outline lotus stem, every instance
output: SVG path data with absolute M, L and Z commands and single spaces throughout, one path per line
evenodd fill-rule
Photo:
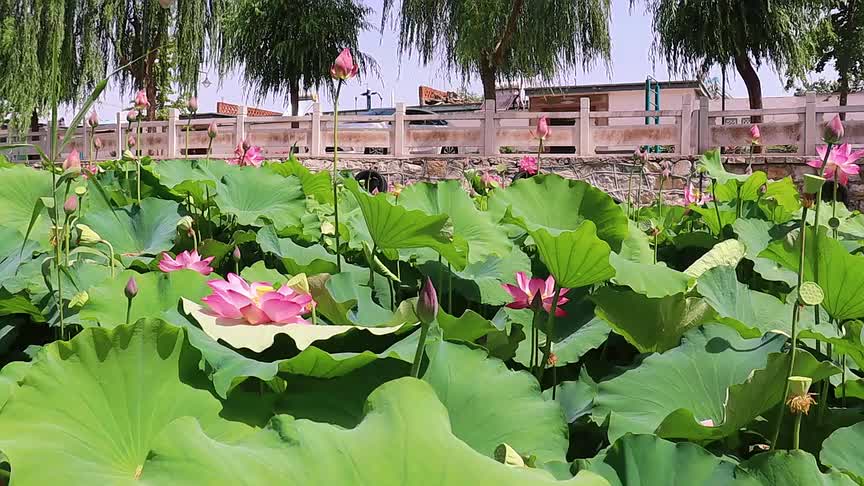
M 713 202 L 718 225 L 718 238 L 722 235 L 723 228 L 719 206 L 716 195 L 716 188 L 717 180 L 712 177 L 711 189 Z
M 339 96 L 342 85 L 342 80 L 338 81 L 335 91 L 333 119 L 334 120 L 333 133 L 333 156 L 332 177 L 334 201 L 335 237 L 336 254 L 337 260 L 337 271 L 341 273 L 341 254 L 340 243 L 339 220 L 338 197 L 338 180 L 337 176 L 339 147 L 338 144 L 338 115 L 339 111 L 338 106 Z
M 137 127 L 136 132 L 137 132 L 136 155 L 136 168 L 137 190 L 137 202 L 140 207 L 141 201 L 141 163 L 140 158 L 143 153 L 141 145 L 141 113 L 139 112 L 138 116 Z
M 800 450 L 800 431 L 803 414 L 798 412 L 795 417 L 793 432 L 793 450 Z
M 421 323 L 421 332 L 411 369 L 411 376 L 415 378 L 419 378 L 419 371 L 424 349 L 426 339 L 428 334 L 429 328 L 431 324 L 425 324 Z
M 369 267 L 369 274 L 368 287 L 374 290 L 374 264 L 375 254 L 377 250 L 377 245 L 373 245 L 371 252 L 369 255 L 369 259 L 368 263 Z
M 538 382 L 542 380 L 543 369 L 540 365 L 539 360 L 539 328 L 542 321 L 542 305 L 538 308 L 533 308 L 534 312 L 532 326 L 531 341 L 530 368 L 531 372 L 537 378 Z
M 628 171 L 628 175 L 627 198 L 627 215 L 628 219 L 632 219 L 632 184 L 633 172 L 631 167 Z
M 111 277 L 114 278 L 115 274 L 114 257 L 114 251 L 113 247 L 109 241 L 105 240 L 101 240 L 100 242 L 106 244 L 109 249 L 109 265 L 111 273 Z
M 448 313 L 453 314 L 452 298 L 453 296 L 452 287 L 453 275 L 451 265 L 448 261 L 448 267 L 447 265 L 448 271 Z
M 560 295 L 561 287 L 557 280 L 556 280 L 554 288 L 554 293 L 552 302 L 548 317 L 546 329 L 546 341 L 544 347 L 542 361 L 540 364 L 540 377 L 548 364 L 552 351 L 552 346 L 555 336 L 554 323 L 555 325 L 555 316 Z M 553 400 L 555 396 L 555 391 L 557 384 L 554 380 L 555 376 L 553 374 Z
M 127 305 L 126 312 L 125 323 L 127 326 L 130 324 L 131 310 L 133 299 L 128 297 L 127 298 Z
M 537 172 L 539 175 L 540 171 L 540 168 L 541 156 L 543 149 L 543 138 L 539 139 L 539 140 L 537 156 Z

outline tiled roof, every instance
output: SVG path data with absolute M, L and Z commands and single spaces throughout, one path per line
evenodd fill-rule
M 222 102 L 217 102 L 217 114 L 236 116 L 240 110 L 240 105 Z M 247 107 L 247 116 L 252 117 L 282 116 L 282 113 L 254 107 Z

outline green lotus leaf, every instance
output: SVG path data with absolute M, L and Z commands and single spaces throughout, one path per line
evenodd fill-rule
M 745 470 L 758 480 L 760 484 L 767 486 L 855 486 L 855 482 L 847 476 L 837 471 L 822 472 L 815 458 L 811 454 L 801 451 L 776 451 L 772 452 L 759 454 L 740 464 L 741 468 Z
M 564 413 L 568 423 L 572 423 L 581 417 L 590 414 L 597 391 L 597 386 L 583 368 L 578 381 L 567 381 L 558 383 L 556 393 L 554 400 L 558 402 Z M 543 392 L 544 399 L 553 400 L 552 395 L 553 388 L 549 388 Z
M 292 157 L 280 163 L 269 163 L 264 166 L 264 170 L 268 170 L 285 177 L 294 176 L 299 179 L 305 194 L 312 197 L 320 203 L 333 204 L 333 189 L 331 175 L 329 171 L 325 170 L 319 171 L 314 173 L 304 166 L 292 154 Z
M 12 465 L 16 484 L 76 484 L 82 481 L 117 485 L 152 484 L 179 484 L 166 479 L 152 483 L 146 476 L 147 463 L 152 460 L 152 448 L 163 441 L 156 438 L 175 419 L 186 417 L 214 437 L 231 441 L 253 431 L 245 425 L 226 421 L 218 416 L 223 405 L 208 391 L 190 386 L 205 383 L 198 368 L 199 359 L 196 352 L 186 344 L 182 330 L 159 322 L 144 322 L 131 326 L 122 326 L 112 329 L 92 328 L 85 330 L 69 342 L 56 342 L 46 347 L 29 369 L 22 384 L 10 397 L 0 413 L 0 446 Z M 199 483 L 207 471 L 199 470 Z
M 720 234 L 722 229 L 729 225 L 733 224 L 737 218 L 734 203 L 721 203 L 716 206 L 712 201 L 707 207 L 703 207 L 691 205 L 692 210 L 700 215 L 702 221 L 708 228 L 712 234 L 716 235 Z M 718 224 L 718 208 L 720 220 Z
M 0 317 L 14 315 L 27 315 L 35 322 L 44 322 L 45 318 L 39 309 L 32 304 L 30 300 L 26 296 L 18 294 L 10 294 L 6 289 L 0 289 Z
M 215 201 L 222 213 L 236 217 L 239 224 L 249 226 L 264 226 L 270 222 L 279 230 L 301 227 L 301 217 L 306 211 L 305 197 L 299 179 L 292 177 L 283 178 L 275 177 L 271 172 L 253 167 L 248 167 L 225 174 L 217 185 Z
M 455 293 L 464 297 L 468 300 L 478 302 L 487 305 L 502 305 L 512 301 L 512 296 L 501 286 L 505 283 L 516 284 L 516 272 L 530 268 L 531 262 L 528 256 L 514 244 L 508 257 L 502 257 L 491 255 L 481 262 L 469 263 L 463 270 L 448 269 L 445 264 L 430 260 L 425 262 L 420 265 L 421 272 L 437 282 L 444 282 L 441 286 L 435 285 L 440 295 L 446 295 L 448 285 L 452 284 Z
M 801 208 L 798 189 L 792 178 L 788 176 L 778 181 L 769 181 L 766 185 L 766 189 L 758 203 L 758 207 L 767 218 L 771 221 L 778 224 L 786 223 L 794 218 Z
M 827 466 L 843 472 L 849 475 L 859 484 L 864 484 L 864 452 L 861 448 L 861 444 L 864 444 L 864 422 L 860 422 L 854 425 L 836 430 L 823 443 L 819 458 L 821 463 Z
M 743 180 L 729 180 L 724 183 L 719 183 L 715 189 L 715 193 L 718 201 L 725 202 L 738 200 L 747 201 L 758 201 L 760 194 L 760 188 L 767 183 L 767 175 L 761 171 L 756 171 Z
M 191 195 L 198 201 L 204 201 L 207 187 L 211 196 L 215 193 L 217 181 L 227 174 L 241 170 L 236 166 L 230 165 L 221 160 L 194 160 L 178 159 L 161 161 L 154 164 L 145 165 L 144 168 L 155 176 L 161 184 L 171 190 L 174 194 L 182 196 Z
M 754 270 L 767 280 L 784 282 L 793 287 L 797 285 L 797 274 L 769 259 L 759 256 L 770 244 L 776 227 L 771 222 L 755 219 L 746 219 L 742 218 L 734 222 L 733 228 L 739 239 L 746 247 L 745 258 L 754 263 Z
M 133 205 L 115 210 L 105 209 L 86 213 L 81 219 L 81 223 L 87 225 L 103 239 L 111 243 L 115 252 L 127 260 L 138 257 L 153 257 L 171 249 L 177 232 L 177 224 L 181 217 L 178 204 L 174 201 L 151 198 L 143 199 L 140 206 Z
M 52 193 L 52 179 L 49 172 L 35 169 L 26 166 L 21 165 L 11 168 L 0 168 L 0 179 L 3 183 L 0 187 L 0 220 L 4 227 L 16 231 L 21 235 L 27 234 L 35 208 L 41 197 L 50 197 Z M 41 211 L 33 223 L 33 228 L 30 232 L 29 238 L 34 240 L 41 241 L 46 238 L 51 224 L 47 214 Z M 23 239 L 17 239 L 19 245 Z
M 445 342 L 440 341 L 426 346 L 430 364 L 421 378 L 431 385 L 448 411 L 453 433 L 475 450 L 493 458 L 496 446 L 506 443 L 523 454 L 536 456 L 538 462 L 565 461 L 568 444 L 568 429 L 561 410 L 556 403 L 543 400 L 538 382 L 528 373 L 510 371 L 502 361 L 487 356 L 485 351 Z
M 314 275 L 326 273 L 331 274 L 337 274 L 336 255 L 330 253 L 322 246 L 317 244 L 309 247 L 302 247 L 289 238 L 280 238 L 272 225 L 266 225 L 257 232 L 257 241 L 263 251 L 277 256 L 281 259 L 286 271 L 290 274 L 306 273 L 308 275 Z
M 449 219 L 447 215 L 431 215 L 419 210 L 408 210 L 401 206 L 397 206 L 388 201 L 386 193 L 373 196 L 361 190 L 357 182 L 352 179 L 345 179 L 345 186 L 355 197 L 361 211 L 373 243 L 380 249 L 391 249 L 430 248 L 436 251 L 458 270 L 464 268 L 467 262 L 468 247 L 464 239 L 453 237 L 452 228 L 448 223 Z
M 555 337 L 553 341 L 553 350 L 558 360 L 557 365 L 562 367 L 579 361 L 581 357 L 588 352 L 601 346 L 606 340 L 611 330 L 610 326 L 602 319 L 595 317 L 586 322 L 578 316 L 568 315 L 569 316 L 556 318 L 555 327 Z M 533 313 L 529 310 L 520 310 L 504 309 L 510 318 L 521 325 L 524 333 L 528 336 L 533 328 Z M 531 345 L 529 340 L 520 341 L 514 360 L 527 367 L 530 363 Z M 545 333 L 540 330 L 540 345 L 542 346 L 546 339 Z
M 639 228 L 638 224 L 633 221 L 628 221 L 628 236 L 623 240 L 621 249 L 618 253 L 619 256 L 634 263 L 653 264 L 653 250 L 647 234 Z
M 325 341 L 331 338 L 350 332 L 366 332 L 378 336 L 394 333 L 403 329 L 406 325 L 399 325 L 388 327 L 373 327 L 301 324 L 271 324 L 249 325 L 239 321 L 223 319 L 208 313 L 204 307 L 189 300 L 183 298 L 183 310 L 194 318 L 204 332 L 215 340 L 221 340 L 236 348 L 245 348 L 255 352 L 262 352 L 271 347 L 274 343 L 275 338 L 280 335 L 286 335 L 293 340 L 297 349 L 302 351 L 318 341 Z
M 317 304 L 318 312 L 332 324 L 343 325 L 356 325 L 368 327 L 389 326 L 408 323 L 415 324 L 417 320 L 410 301 L 402 301 L 395 311 L 391 311 L 388 288 L 388 282 L 385 277 L 376 274 L 374 282 L 375 286 L 373 299 L 373 289 L 368 286 L 368 269 L 361 269 L 352 265 L 344 265 L 342 273 L 333 275 L 321 274 L 309 278 L 311 293 Z
M 719 184 L 724 184 L 730 181 L 735 181 L 739 183 L 745 183 L 751 176 L 743 174 L 741 175 L 728 172 L 725 168 L 723 164 L 719 149 L 713 149 L 704 153 L 701 157 L 698 163 L 701 169 L 706 171 L 711 178 L 716 179 Z
M 653 486 L 657 485 L 676 486 L 704 485 L 709 486 L 765 486 L 729 460 L 717 457 L 696 444 L 688 443 L 673 443 L 652 435 L 639 435 L 627 434 L 617 440 L 607 449 L 594 458 L 581 462 L 581 468 L 601 475 L 613 486 Z
M 716 245 L 684 271 L 685 274 L 697 279 L 704 273 L 712 268 L 719 266 L 727 266 L 736 267 L 740 261 L 744 258 L 746 251 L 746 247 L 740 242 L 736 240 L 726 240 Z
M 590 297 L 597 305 L 596 312 L 598 316 L 609 324 L 615 332 L 622 335 L 641 352 L 662 352 L 678 346 L 681 338 L 688 330 L 714 319 L 714 312 L 704 300 L 699 298 L 688 298 L 682 293 L 660 298 L 650 298 L 630 290 L 612 287 L 602 287 Z
M 505 231 L 493 222 L 488 213 L 479 211 L 458 180 L 450 180 L 434 184 L 426 183 L 417 183 L 404 188 L 398 200 L 398 204 L 410 210 L 418 210 L 431 215 L 446 215 L 450 217 L 454 233 L 469 242 L 468 255 L 468 264 L 483 262 L 492 256 L 505 257 L 510 255 L 513 247 Z
M 607 482 L 591 472 L 583 472 L 568 481 L 557 481 L 546 471 L 501 464 L 473 450 L 451 433 L 447 410 L 438 400 L 432 388 L 419 380 L 404 378 L 382 385 L 369 396 L 362 423 L 351 429 L 278 415 L 262 430 L 234 442 L 211 438 L 193 419 L 177 420 L 162 433 L 153 449 L 152 459 L 144 465 L 141 480 L 156 484 L 189 484 L 205 482 L 261 484 L 282 484 L 288 478 L 299 484 L 374 484 L 378 486 L 422 485 L 427 486 L 459 484 L 481 486 L 537 485 L 602 486 Z M 382 450 L 390 450 L 385 461 L 380 454 Z M 411 444 L 405 447 L 393 447 L 394 444 Z
M 670 268 L 661 262 L 657 264 L 636 263 L 614 253 L 609 256 L 616 273 L 612 281 L 616 284 L 629 287 L 638 293 L 651 298 L 658 298 L 686 292 L 689 287 L 691 276 Z
M 730 435 L 782 401 L 789 355 L 781 352 L 785 339 L 779 335 L 748 340 L 741 337 L 733 329 L 717 325 L 711 325 L 687 333 L 683 345 L 662 354 L 648 356 L 639 367 L 600 384 L 593 415 L 597 423 L 609 420 L 609 438 L 613 441 L 627 433 L 651 433 L 666 438 L 697 440 L 716 440 Z M 815 382 L 840 371 L 831 364 L 821 363 L 803 350 L 797 354 L 794 375 L 813 377 Z M 700 423 L 709 419 L 714 425 Z
M 124 293 L 124 288 L 131 277 L 135 278 L 139 291 L 132 303 L 129 324 L 145 318 L 164 318 L 167 313 L 176 309 L 181 298 L 199 300 L 212 292 L 206 283 L 209 278 L 190 270 L 182 270 L 169 273 L 153 272 L 142 274 L 128 270 L 117 274 L 115 278 L 106 280 L 87 291 L 90 299 L 81 309 L 78 316 L 82 323 L 110 328 L 126 323 L 127 300 Z
M 565 288 L 576 288 L 594 284 L 610 279 L 615 275 L 615 270 L 609 262 L 610 248 L 608 244 L 597 237 L 594 223 L 586 220 L 576 231 L 563 231 L 554 235 L 542 228 L 529 232 L 537 246 L 541 259 L 558 284 Z

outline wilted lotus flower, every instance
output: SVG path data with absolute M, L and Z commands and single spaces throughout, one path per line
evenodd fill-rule
M 176 259 L 170 257 L 169 253 L 163 253 L 162 259 L 158 265 L 160 270 L 167 273 L 185 269 L 192 270 L 203 275 L 208 275 L 213 272 L 213 268 L 209 266 L 215 257 L 210 257 L 202 259 L 196 249 L 191 252 L 185 251 L 177 255 Z
M 214 293 L 202 299 L 210 308 L 211 312 L 217 316 L 228 319 L 243 319 L 250 325 L 267 324 L 309 324 L 301 315 L 309 311 L 315 303 L 310 295 L 296 290 L 284 284 L 277 291 L 271 284 L 259 282 L 248 283 L 242 278 L 230 272 L 226 280 L 214 280 L 207 282 Z
M 340 52 L 330 70 L 331 76 L 335 79 L 345 81 L 354 77 L 359 73 L 359 66 L 354 60 L 352 55 L 350 49 L 346 48 Z
M 138 288 L 136 280 L 135 280 L 134 276 L 128 280 L 126 285 L 124 289 L 124 293 L 126 297 L 130 300 L 137 296 L 138 292 Z
M 197 97 L 193 96 L 191 97 L 190 97 L 187 103 L 187 107 L 190 113 L 197 113 L 198 109 L 198 102 Z
M 78 210 L 79 204 L 78 197 L 75 195 L 70 195 L 64 203 L 63 207 L 64 211 L 67 215 L 73 213 Z
M 761 134 L 758 124 L 753 124 L 750 129 L 751 143 L 755 145 L 760 144 L 761 140 Z
M 81 224 L 76 225 L 79 231 L 79 243 L 86 245 L 93 245 L 101 242 L 102 240 L 101 236 L 99 235 L 93 230 L 89 226 Z
M 538 171 L 538 165 L 537 158 L 532 156 L 524 156 L 519 162 L 519 170 L 524 173 L 530 175 L 536 175 Z
M 95 108 L 90 114 L 87 121 L 89 126 L 92 128 L 96 128 L 99 124 L 99 120 L 97 112 L 96 113 Z
M 836 115 L 825 127 L 823 134 L 823 140 L 828 144 L 839 144 L 844 136 L 844 127 L 839 115 Z
M 139 90 L 136 95 L 134 103 L 135 108 L 140 112 L 148 108 L 149 108 L 150 104 L 148 100 L 146 92 L 143 90 Z
M 857 164 L 857 160 L 864 156 L 864 150 L 852 152 L 851 145 L 847 144 L 842 144 L 832 150 L 828 158 L 827 166 L 825 170 L 825 177 L 830 180 L 835 180 L 841 185 L 848 185 L 848 180 L 850 175 L 857 175 L 861 169 Z M 817 153 L 819 158 L 806 163 L 812 167 L 821 169 L 827 150 L 827 146 L 817 146 Z
M 545 281 L 540 278 L 531 278 L 530 280 L 524 272 L 517 272 L 516 277 L 518 286 L 507 284 L 503 284 L 504 289 L 515 299 L 514 302 L 507 304 L 507 307 L 515 309 L 522 309 L 531 308 L 531 303 L 535 296 L 539 294 L 542 298 L 543 308 L 550 313 L 554 295 L 554 290 L 555 282 L 554 277 L 550 275 Z M 555 314 L 556 317 L 562 317 L 567 315 L 562 306 L 569 302 L 568 298 L 564 297 L 570 289 L 562 288 L 559 294 L 558 303 Z
M 217 137 L 218 133 L 218 127 L 215 121 L 211 122 L 209 126 L 208 125 L 207 133 L 210 139 L 214 139 Z
M 74 148 L 67 156 L 62 165 L 63 170 L 66 171 L 72 169 L 80 169 L 81 163 L 79 152 Z
M 438 313 L 438 302 L 437 293 L 432 283 L 431 279 L 427 277 L 421 289 L 416 308 L 416 313 L 422 324 L 427 325 L 435 321 Z

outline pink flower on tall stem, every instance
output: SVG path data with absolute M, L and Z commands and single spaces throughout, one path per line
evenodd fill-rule
M 306 293 L 299 292 L 288 286 L 282 286 L 277 290 L 269 283 L 257 282 L 249 283 L 235 274 L 229 273 L 226 280 L 214 280 L 207 282 L 214 293 L 201 299 L 210 307 L 211 313 L 221 318 L 243 320 L 250 325 L 269 324 L 310 324 L 301 316 L 310 311 L 315 304 L 311 296 Z
M 333 78 L 338 80 L 345 81 L 354 77 L 359 73 L 359 66 L 354 60 L 349 48 L 345 48 L 340 53 L 331 67 L 330 73 Z
M 547 116 L 543 115 L 538 119 L 537 128 L 536 132 L 532 132 L 532 136 L 537 139 L 541 141 L 545 141 L 551 133 L 551 130 Z
M 185 251 L 177 255 L 176 259 L 171 257 L 168 253 L 163 253 L 162 258 L 158 266 L 161 271 L 167 273 L 185 269 L 189 269 L 206 276 L 213 272 L 213 268 L 209 264 L 214 260 L 213 256 L 202 259 L 196 249 L 191 252 Z
M 826 143 L 835 145 L 840 143 L 844 136 L 845 132 L 844 127 L 839 115 L 837 115 L 824 127 L 823 134 L 823 139 Z
M 698 206 L 702 206 L 713 200 L 711 195 L 701 191 L 696 187 L 689 183 L 684 189 L 684 201 L 685 205 L 695 204 Z
M 530 278 L 523 272 L 517 272 L 516 276 L 517 286 L 509 284 L 503 284 L 504 289 L 515 299 L 506 306 L 515 309 L 521 309 L 530 308 L 535 295 L 540 295 L 542 299 L 543 308 L 550 313 L 554 295 L 555 279 L 550 275 L 547 279 L 535 278 Z M 564 296 L 570 290 L 562 287 L 559 294 L 558 303 L 555 314 L 556 317 L 562 317 L 567 315 L 562 307 L 570 300 Z
M 536 175 L 538 172 L 538 161 L 536 157 L 530 156 L 524 156 L 519 162 L 519 169 L 520 171 L 529 175 Z
M 234 153 L 236 157 L 227 161 L 231 165 L 260 167 L 264 160 L 260 147 L 256 146 L 252 146 L 245 140 L 236 146 Z
M 756 123 L 750 127 L 751 144 L 755 145 L 759 145 L 761 141 L 761 132 L 759 127 Z
M 135 107 L 139 112 L 149 108 L 150 104 L 148 100 L 146 92 L 143 90 L 139 90 L 136 95 L 134 102 Z
M 835 180 L 835 175 L 838 183 L 844 186 L 848 184 L 849 175 L 857 175 L 860 169 L 856 162 L 864 155 L 864 150 L 861 150 L 853 152 L 850 144 L 842 144 L 832 149 L 828 158 L 827 165 L 824 172 L 826 178 L 830 180 Z M 819 169 L 822 169 L 823 164 L 828 146 L 817 146 L 818 159 L 808 162 L 809 166 Z

